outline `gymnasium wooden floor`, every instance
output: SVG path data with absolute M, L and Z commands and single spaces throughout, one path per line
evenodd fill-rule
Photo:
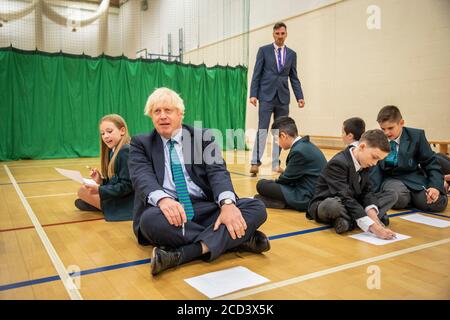
M 187 278 L 235 266 L 243 266 L 269 279 L 269 283 L 221 297 L 229 299 L 450 299 L 450 228 L 441 229 L 403 220 L 399 216 L 414 213 L 410 211 L 391 211 L 391 227 L 394 231 L 411 236 L 409 239 L 383 246 L 374 246 L 337 234 L 333 230 L 306 219 L 304 213 L 287 210 L 268 210 L 268 220 L 260 229 L 271 237 L 272 250 L 263 255 L 227 253 L 212 263 L 196 261 L 153 277 L 149 273 L 149 264 L 152 247 L 142 247 L 137 244 L 129 222 L 108 223 L 104 221 L 101 214 L 78 211 L 73 205 L 78 185 L 58 174 L 53 167 L 79 170 L 87 177 L 86 165 L 98 166 L 98 158 L 3 162 L 0 171 L 0 299 L 69 299 L 75 297 L 86 299 L 206 299 L 205 296 L 183 281 Z M 226 158 L 236 191 L 240 197 L 254 196 L 257 179 L 249 177 L 249 152 L 226 152 Z M 72 275 L 80 288 L 76 294 L 66 289 L 51 258 L 66 269 L 79 272 Z M 379 270 L 379 288 L 368 286 L 373 269 Z M 438 215 L 422 213 L 427 216 L 450 220 L 450 208 Z M 39 235 L 39 229 L 54 250 L 50 256 Z M 263 166 L 261 178 L 274 177 L 267 166 Z M 29 204 L 28 209 L 42 227 L 35 228 L 26 208 Z M 337 151 L 323 150 L 328 159 Z

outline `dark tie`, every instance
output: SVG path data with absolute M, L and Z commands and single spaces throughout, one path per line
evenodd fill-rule
M 385 162 L 388 166 L 395 167 L 397 166 L 398 162 L 397 144 L 393 139 L 390 143 L 391 150 L 387 157 L 386 156 Z
M 278 65 L 278 71 L 280 71 L 282 69 L 283 65 L 282 66 L 281 52 L 281 48 L 279 48 L 277 49 L 278 55 L 277 53 Z
M 185 178 L 181 164 L 179 158 L 175 149 L 174 145 L 177 141 L 169 140 L 169 149 L 170 159 L 172 174 L 176 189 L 177 196 L 179 201 L 183 206 L 188 220 L 192 220 L 194 215 L 194 211 L 191 200 L 189 194 Z

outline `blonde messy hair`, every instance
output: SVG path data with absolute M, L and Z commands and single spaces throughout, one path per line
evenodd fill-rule
M 170 89 L 165 87 L 161 87 L 154 90 L 152 94 L 148 97 L 144 111 L 144 114 L 150 117 L 150 115 L 154 107 L 160 103 L 167 101 L 172 106 L 178 109 L 183 115 L 185 108 L 184 103 L 180 96 L 174 91 Z

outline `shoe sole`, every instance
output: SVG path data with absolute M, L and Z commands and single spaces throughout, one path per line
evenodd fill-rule
M 154 276 L 158 273 L 153 273 L 157 270 L 154 270 L 155 266 L 156 266 L 155 262 L 156 252 L 157 247 L 154 247 L 152 251 L 152 256 L 151 260 L 150 271 L 152 276 Z
M 339 221 L 335 224 L 334 228 L 337 234 L 341 234 L 346 232 L 350 230 L 350 229 L 349 225 L 343 222 Z

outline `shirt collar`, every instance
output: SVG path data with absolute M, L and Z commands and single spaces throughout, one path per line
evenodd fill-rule
M 170 139 L 167 139 L 161 135 L 160 136 L 163 142 L 164 146 L 167 145 L 167 144 L 169 140 L 173 140 L 179 144 L 181 144 L 182 138 L 182 128 L 181 128 L 179 129 L 178 129 L 176 134 Z
M 390 141 L 394 141 L 398 144 L 396 145 L 399 145 L 401 137 L 403 130 L 404 129 L 402 129 L 399 136 L 395 139 L 394 140 L 390 140 Z
M 276 45 L 275 41 L 273 44 L 275 50 L 279 49 L 277 48 L 281 48 L 283 51 L 285 47 L 285 44 L 282 44 L 284 45 L 280 47 Z
M 355 157 L 353 153 L 353 150 L 357 148 L 356 147 L 352 147 L 350 148 L 350 152 L 355 168 L 356 172 L 359 172 L 362 168 L 361 166 Z
M 292 144 L 293 145 L 298 141 L 303 138 L 301 137 L 303 136 L 298 135 L 300 136 L 297 136 L 294 140 Z

